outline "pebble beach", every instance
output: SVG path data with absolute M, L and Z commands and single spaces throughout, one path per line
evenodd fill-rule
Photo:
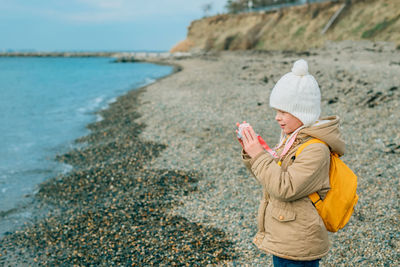
M 105 110 L 100 111 L 103 120 L 88 125 L 91 133 L 77 140 L 78 148 L 56 158 L 74 167 L 72 171 L 41 184 L 35 200 L 39 215 L 23 227 L 8 233 L 0 239 L 0 265 L 9 266 L 205 266 L 272 266 L 272 257 L 258 250 L 251 242 L 256 232 L 256 219 L 258 204 L 262 194 L 260 186 L 241 163 L 239 143 L 235 139 L 235 123 L 246 120 L 271 145 L 276 145 L 281 131 L 274 120 L 274 111 L 268 107 L 269 94 L 280 77 L 291 70 L 294 61 L 302 57 L 308 61 L 310 72 L 319 83 L 322 95 L 322 116 L 337 115 L 341 118 L 343 136 L 346 142 L 346 153 L 342 159 L 358 176 L 358 189 L 359 201 L 348 225 L 338 232 L 330 235 L 332 246 L 329 254 L 321 260 L 320 266 L 400 266 L 399 187 L 400 161 L 400 51 L 392 43 L 381 43 L 345 41 L 338 43 L 327 43 L 324 47 L 303 52 L 275 51 L 208 52 L 180 58 L 160 58 L 157 62 L 176 66 L 176 72 L 147 86 L 121 96 Z

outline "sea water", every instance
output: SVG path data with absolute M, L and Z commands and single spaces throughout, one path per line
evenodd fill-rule
M 173 70 L 171 66 L 164 66 L 147 63 L 114 63 L 112 58 L 17 58 L 0 58 L 0 236 L 6 231 L 11 230 L 11 226 L 25 220 L 30 215 L 26 208 L 29 201 L 38 189 L 38 185 L 45 180 L 69 171 L 72 167 L 55 161 L 55 156 L 66 152 L 74 147 L 74 139 L 89 133 L 85 126 L 89 123 L 102 118 L 94 113 L 100 109 L 105 108 L 119 96 L 132 89 L 140 87 L 149 83 L 160 77 L 170 74 Z

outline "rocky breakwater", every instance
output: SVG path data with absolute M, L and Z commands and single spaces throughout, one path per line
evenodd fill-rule
M 186 58 L 192 56 L 192 53 L 186 52 L 176 52 L 172 53 L 168 52 L 0 52 L 0 57 L 62 57 L 66 58 L 77 57 L 108 57 L 115 58 L 115 63 L 123 63 L 140 62 L 144 61 L 149 62 L 155 62 L 159 63 L 160 60 L 171 59 L 181 59 Z
M 112 57 L 116 55 L 118 55 L 118 53 L 114 52 L 21 52 L 15 51 L 17 52 L 0 52 L 0 57 Z

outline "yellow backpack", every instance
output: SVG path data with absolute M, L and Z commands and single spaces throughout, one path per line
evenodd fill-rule
M 347 165 L 341 160 L 337 154 L 331 152 L 330 170 L 329 174 L 330 180 L 330 189 L 323 201 L 320 197 L 317 192 L 310 194 L 309 197 L 316 208 L 324 223 L 328 231 L 332 232 L 336 232 L 347 224 L 354 210 L 354 207 L 358 200 L 358 196 L 356 192 L 357 184 L 357 177 Z M 311 139 L 300 146 L 296 153 L 296 158 L 306 146 L 315 143 L 322 143 L 326 145 L 326 143 L 318 139 Z

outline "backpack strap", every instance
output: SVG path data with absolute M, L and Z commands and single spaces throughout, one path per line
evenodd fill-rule
M 300 146 L 297 150 L 295 155 L 295 159 L 304 149 L 304 148 L 311 144 L 317 143 L 321 143 L 326 145 L 329 146 L 326 143 L 321 140 L 314 138 L 311 139 L 301 145 Z M 315 207 L 316 207 L 322 204 L 322 200 L 320 196 L 316 191 L 308 196 L 312 202 Z
M 296 157 L 297 159 L 297 157 L 304 149 L 306 147 L 311 144 L 318 143 L 322 143 L 328 146 L 325 142 L 319 139 L 313 138 L 309 140 L 301 145 L 300 146 L 297 150 L 295 155 Z

